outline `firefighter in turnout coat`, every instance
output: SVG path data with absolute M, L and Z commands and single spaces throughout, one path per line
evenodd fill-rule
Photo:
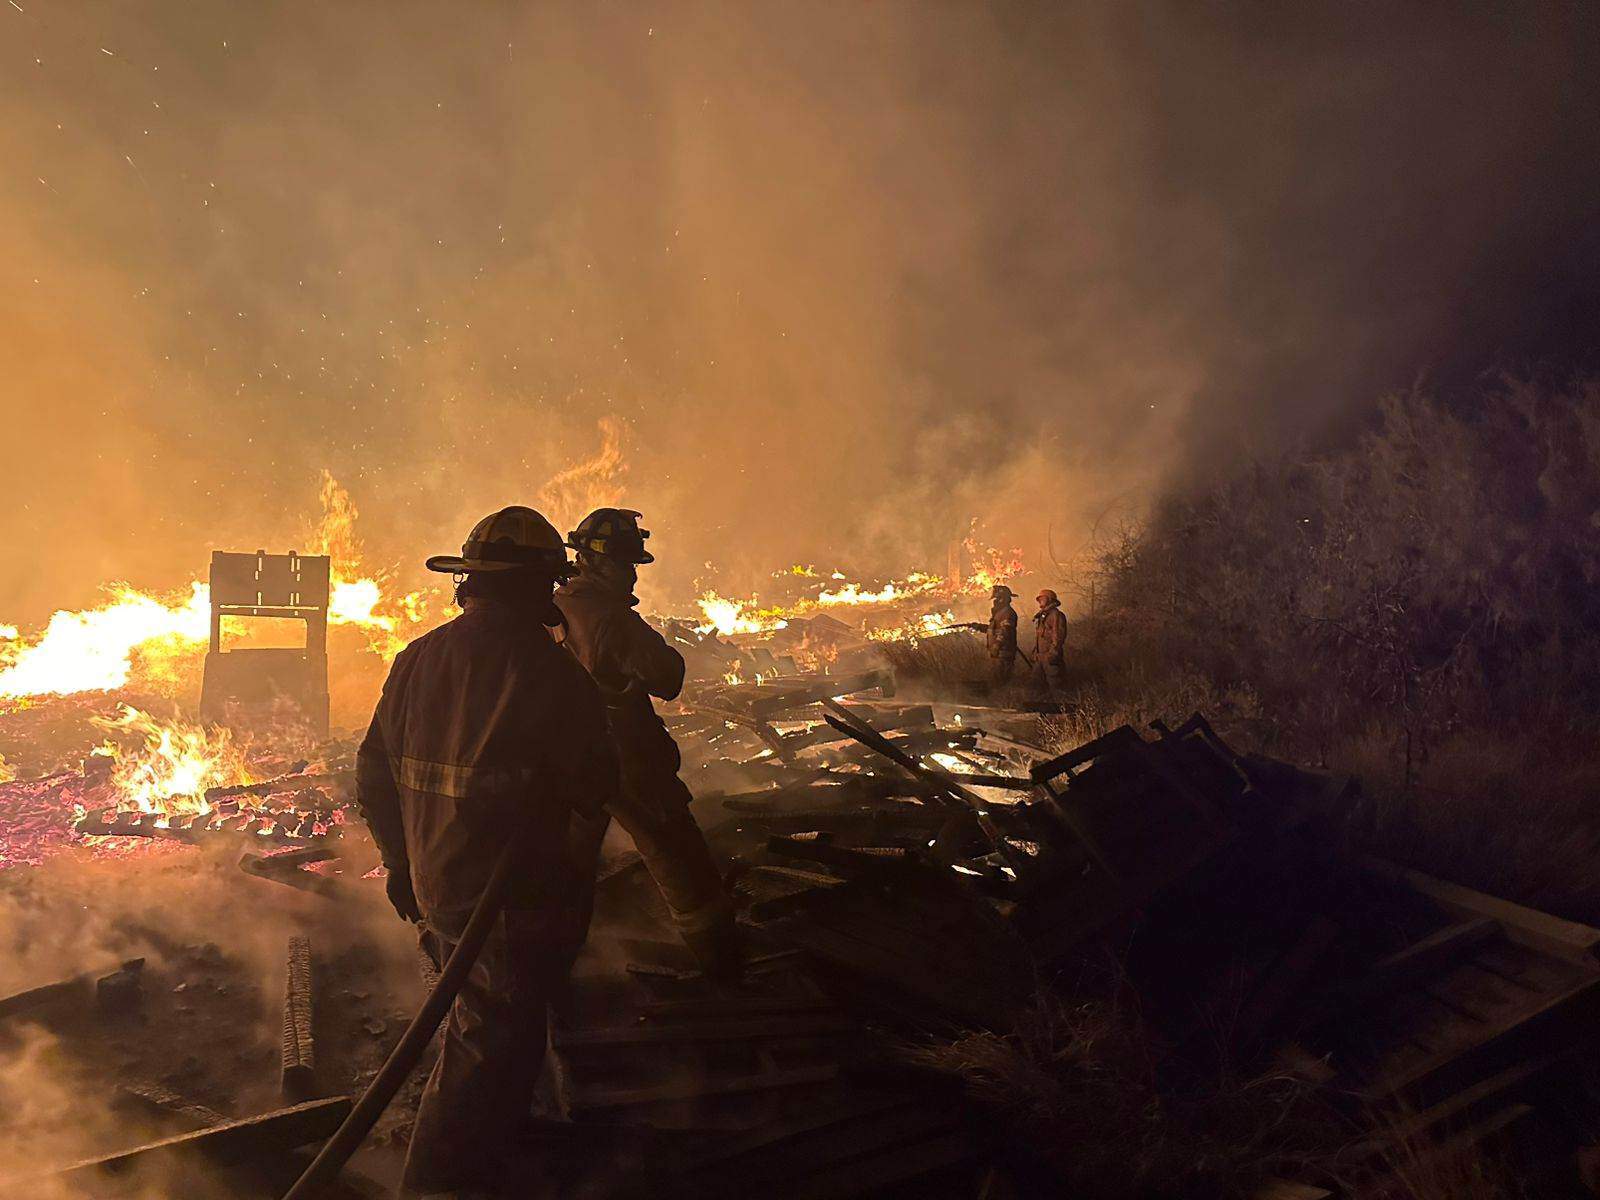
M 358 756 L 357 799 L 388 871 L 388 894 L 399 914 L 420 925 L 423 950 L 438 968 L 452 951 L 512 830 L 531 820 L 529 860 L 515 874 L 507 902 L 446 1020 L 440 1052 L 421 1101 L 405 1167 L 404 1188 L 416 1195 L 495 1186 L 501 1155 L 527 1121 L 546 1044 L 548 1004 L 563 987 L 587 932 L 603 807 L 618 793 L 618 766 L 600 690 L 550 633 L 560 622 L 551 591 L 570 570 L 559 533 L 535 510 L 512 506 L 485 519 L 471 532 L 461 555 L 428 559 L 430 569 L 457 575 L 461 616 L 409 644 L 396 658 Z
M 670 701 L 680 694 L 685 676 L 685 660 L 636 611 L 637 566 L 654 561 L 644 544 L 649 532 L 638 527 L 639 512 L 605 507 L 588 515 L 569 536 L 567 544 L 577 551 L 579 574 L 556 591 L 555 600 L 566 620 L 566 645 L 594 678 L 606 702 L 621 761 L 621 794 L 609 809 L 636 845 L 683 938 L 708 975 L 727 976 L 738 972 L 739 956 L 731 905 L 702 833 L 689 809 L 691 794 L 679 777 L 681 752 L 655 710 L 652 697 Z
M 1018 651 L 1018 615 L 1012 604 L 1013 593 L 1005 585 L 996 585 L 992 590 L 992 612 L 986 636 L 986 647 L 992 662 L 992 676 L 995 687 L 1002 686 L 1010 681 L 1013 675 Z
M 1059 598 L 1053 590 L 1044 589 L 1035 598 L 1039 607 L 1034 617 L 1035 629 L 1035 641 L 1032 685 L 1035 699 L 1041 702 L 1056 702 L 1062 698 L 1065 672 L 1064 653 L 1067 631 L 1067 620 L 1061 609 Z

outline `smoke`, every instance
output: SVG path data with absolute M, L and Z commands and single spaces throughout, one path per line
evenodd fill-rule
M 318 1045 L 318 1084 L 327 1095 L 355 1090 L 361 1082 L 350 1071 L 375 1066 L 385 1048 L 359 1024 L 363 1013 L 387 1013 L 393 1037 L 421 997 L 413 942 L 375 885 L 351 886 L 338 903 L 242 875 L 234 860 L 236 851 L 168 850 L 159 845 L 128 849 L 129 857 L 109 860 L 68 853 L 28 872 L 7 872 L 0 888 L 0 996 L 87 975 L 83 993 L 8 1019 L 0 1031 L 0 1182 L 168 1137 L 173 1127 L 145 1120 L 119 1102 L 119 1085 L 155 1084 L 231 1115 L 244 1116 L 280 1107 L 278 1067 L 287 939 L 305 933 L 312 941 Z M 208 1200 L 242 1194 L 206 1168 L 165 1162 L 115 1193 L 146 1200 L 182 1195 Z M 132 1010 L 97 1013 L 93 979 L 133 957 L 143 957 L 142 999 Z M 29 1182 L 27 1194 L 55 1200 L 105 1195 L 109 1184 Z
M 18 558 L 0 585 L 0 614 L 17 621 L 87 602 L 106 578 L 164 587 L 197 573 L 212 546 L 289 548 L 330 470 L 358 499 L 369 561 L 407 565 L 458 545 L 472 523 L 615 443 L 627 474 L 595 477 L 653 528 L 654 586 L 682 594 L 709 563 L 751 576 L 794 561 L 896 572 L 935 565 L 976 515 L 991 538 L 1044 561 L 1048 539 L 1069 550 L 1105 508 L 1250 449 L 1323 433 L 1388 389 L 1422 376 L 1450 384 L 1495 366 L 1581 365 L 1596 312 L 1596 16 L 1585 5 L 1192 7 L 1160 4 L 490 5 L 99 5 L 77 2 L 0 7 L 0 209 L 10 252 L 0 260 L 0 400 L 9 446 L 0 539 Z

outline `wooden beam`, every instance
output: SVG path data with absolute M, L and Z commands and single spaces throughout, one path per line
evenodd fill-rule
M 918 762 L 862 722 L 842 705 L 830 699 L 824 703 L 831 711 L 828 722 L 890 760 L 918 781 L 934 783 L 956 803 L 965 805 L 972 810 L 982 831 L 992 847 L 1017 874 L 1019 878 L 1028 865 L 1023 858 L 1008 842 L 988 813 L 988 802 L 967 789 L 948 774 Z
M 784 694 L 754 699 L 750 705 L 751 714 L 759 719 L 767 719 L 780 712 L 877 688 L 885 695 L 892 695 L 894 684 L 892 671 L 874 670 L 855 676 L 824 677 L 819 681 L 809 686 L 786 690 Z
M 703 1042 L 731 1042 L 791 1038 L 804 1038 L 858 1032 L 860 1021 L 847 1016 L 830 1013 L 799 1013 L 744 1019 L 556 1030 L 552 1033 L 552 1045 L 561 1050 Z
M 1361 863 L 1369 872 L 1406 887 L 1432 900 L 1445 910 L 1465 918 L 1487 917 L 1496 921 L 1511 941 L 1569 961 L 1590 965 L 1600 959 L 1600 929 L 1566 920 L 1377 858 L 1364 858 Z
M 839 1078 L 840 1070 L 836 1063 L 823 1066 L 789 1069 L 735 1077 L 679 1080 L 674 1082 L 638 1088 L 601 1088 L 576 1090 L 569 1100 L 571 1111 L 590 1113 L 660 1104 L 746 1094 L 826 1083 Z
M 38 1010 L 75 994 L 80 994 L 85 998 L 90 996 L 95 980 L 120 971 L 136 972 L 142 969 L 145 959 L 136 958 L 103 970 L 81 974 L 71 978 L 35 987 L 0 999 L 0 1020 Z
M 181 1095 L 158 1083 L 139 1081 L 120 1085 L 112 1106 L 119 1108 L 129 1108 L 178 1117 L 195 1129 L 209 1128 L 225 1124 L 231 1119 L 226 1115 Z
M 338 1128 L 352 1107 L 349 1097 L 334 1097 L 305 1103 L 179 1135 L 53 1169 L 18 1174 L 0 1182 L 13 1185 L 51 1179 L 84 1186 L 99 1175 L 127 1171 L 174 1157 L 203 1155 L 215 1161 L 226 1162 L 281 1152 L 328 1137 Z M 6 1192 L 10 1195 L 31 1194 L 22 1192 Z
M 1337 989 L 1339 998 L 1348 1001 L 1361 1001 L 1387 995 L 1398 989 L 1420 982 L 1461 960 L 1486 943 L 1500 936 L 1501 928 L 1498 922 L 1488 917 L 1477 917 L 1452 924 L 1377 962 L 1360 978 L 1349 982 Z
M 887 863 L 906 860 L 912 853 L 904 847 L 867 847 L 863 848 L 843 847 L 818 839 L 801 839 L 780 835 L 768 836 L 766 847 L 768 852 L 780 857 L 815 862 L 847 870 L 862 871 L 881 870 Z
M 310 939 L 303 935 L 293 935 L 288 942 L 285 996 L 283 1010 L 281 1054 L 281 1090 L 285 1099 L 298 1100 L 310 1096 L 314 1087 L 314 1064 L 312 965 Z

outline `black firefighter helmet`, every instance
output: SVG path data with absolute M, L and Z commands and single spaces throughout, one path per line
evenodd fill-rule
M 644 542 L 651 534 L 639 526 L 638 519 L 642 514 L 634 510 L 607 507 L 597 509 L 584 518 L 568 536 L 567 545 L 576 550 L 615 557 L 634 564 L 645 564 L 653 562 L 654 558 L 644 547 Z
M 473 528 L 463 545 L 461 555 L 437 555 L 426 560 L 428 570 L 452 574 L 493 573 L 524 567 L 535 567 L 561 580 L 572 573 L 560 536 L 553 525 L 539 512 L 524 506 L 508 506 L 486 517 Z

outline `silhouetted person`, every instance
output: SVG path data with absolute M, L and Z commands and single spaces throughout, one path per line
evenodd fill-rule
M 411 643 L 395 660 L 358 758 L 356 797 L 388 871 L 388 895 L 401 916 L 420 924 L 422 946 L 437 968 L 447 961 L 512 830 L 532 820 L 526 862 L 515 872 L 507 902 L 445 1023 L 440 1053 L 422 1097 L 405 1167 L 404 1187 L 417 1194 L 495 1185 L 503 1154 L 527 1119 L 546 1044 L 548 1003 L 564 985 L 588 930 L 602 807 L 618 792 L 618 767 L 601 697 L 593 681 L 550 635 L 561 618 L 552 601 L 553 587 L 570 569 L 557 531 L 532 508 L 508 507 L 478 523 L 457 556 L 430 557 L 428 568 L 457 575 L 462 615 Z
M 685 675 L 685 661 L 636 611 L 637 566 L 654 561 L 644 544 L 649 532 L 639 528 L 637 511 L 602 507 L 585 518 L 567 539 L 578 555 L 579 575 L 558 589 L 555 599 L 567 621 L 566 645 L 592 675 L 605 699 L 621 760 L 621 794 L 609 808 L 634 841 L 683 938 L 709 975 L 737 974 L 739 959 L 732 909 L 702 833 L 689 810 L 692 795 L 679 777 L 681 753 L 654 707 L 652 697 L 670 701 L 680 695 Z

